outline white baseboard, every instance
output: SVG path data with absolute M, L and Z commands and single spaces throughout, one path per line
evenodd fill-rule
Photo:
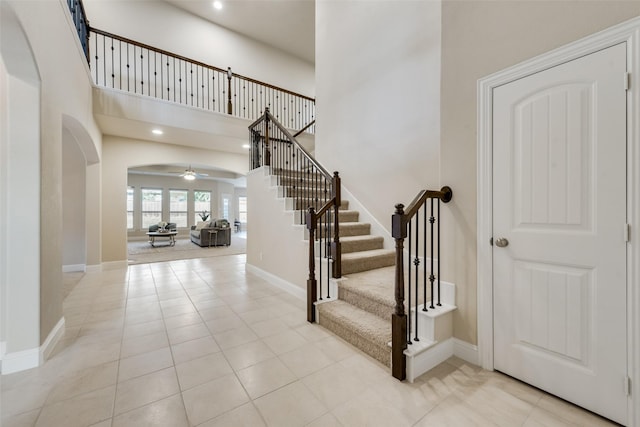
M 122 260 L 120 261 L 103 262 L 100 267 L 101 267 L 101 271 L 111 270 L 123 268 L 127 268 L 128 266 L 128 261 L 126 260 Z
M 102 266 L 99 264 L 95 264 L 91 265 L 86 265 L 85 273 L 96 272 L 101 272 L 102 270 Z
M 62 268 L 63 273 L 72 272 L 86 272 L 86 265 L 84 264 L 77 264 L 73 265 L 63 265 Z
M 40 348 L 40 360 L 42 364 L 47 360 L 53 351 L 55 347 L 65 334 L 65 319 L 66 318 L 62 317 L 55 326 L 49 334 L 44 342 Z
M 40 349 L 37 347 L 31 349 L 3 354 L 1 369 L 1 374 L 4 375 L 31 369 L 39 366 L 40 362 Z
M 409 382 L 413 383 L 416 378 L 444 362 L 454 354 L 454 346 L 453 337 L 432 346 L 416 355 L 411 357 L 407 356 L 406 359 L 407 366 L 406 371 L 406 377 Z
M 260 277 L 277 287 L 303 301 L 306 301 L 306 290 L 294 284 L 280 278 L 253 265 L 246 263 L 245 266 L 245 270 Z
M 453 342 L 453 354 L 463 360 L 471 364 L 475 365 L 480 366 L 479 361 L 479 356 L 478 347 L 456 338 L 452 338 Z
M 65 334 L 65 320 L 63 316 L 52 330 L 45 341 L 40 347 L 11 353 L 5 353 L 6 343 L 2 342 L 0 345 L 1 355 L 0 374 L 5 375 L 30 369 L 40 366 L 51 354 L 55 347 Z

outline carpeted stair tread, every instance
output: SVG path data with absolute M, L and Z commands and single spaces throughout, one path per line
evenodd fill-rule
M 339 209 L 338 218 L 340 223 L 354 222 L 358 222 L 359 216 L 359 211 L 353 210 L 343 209 L 345 210 Z M 333 220 L 333 213 L 330 214 L 330 219 Z
M 342 254 L 342 274 L 351 274 L 374 269 L 391 266 L 395 264 L 395 250 L 385 249 L 374 249 L 376 250 L 362 251 Z
M 347 301 L 362 308 L 385 318 L 390 315 L 395 306 L 395 265 L 351 274 L 339 283 L 339 298 Z M 405 270 L 405 298 L 407 298 L 409 294 L 407 288 L 408 284 L 407 273 Z M 419 303 L 423 302 L 422 292 L 419 292 Z M 408 301 L 405 299 L 405 309 Z M 412 294 L 415 299 L 415 292 Z
M 340 240 L 343 254 L 361 251 L 366 251 L 378 249 L 383 249 L 384 241 L 383 237 L 371 235 L 352 236 L 348 236 L 342 237 Z
M 369 223 L 355 222 L 340 222 L 340 237 L 355 236 L 369 235 L 371 227 Z
M 388 344 L 391 340 L 391 325 L 390 318 L 385 320 L 373 314 L 358 308 L 344 301 L 338 300 L 317 305 L 320 325 L 326 328 L 387 366 L 390 366 L 390 348 Z

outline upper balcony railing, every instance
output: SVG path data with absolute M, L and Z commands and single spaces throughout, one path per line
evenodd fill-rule
M 68 5 L 74 25 L 78 34 L 83 51 L 87 60 L 89 60 L 89 22 L 86 16 L 83 4 L 81 0 L 67 0 Z
M 266 108 L 284 125 L 290 129 L 302 129 L 315 119 L 315 102 L 313 98 L 234 73 L 231 68 L 223 69 L 213 66 L 90 27 L 89 33 L 90 66 L 93 80 L 96 85 L 139 94 L 250 120 L 256 120 L 264 114 Z M 313 134 L 315 126 L 310 126 L 307 131 Z

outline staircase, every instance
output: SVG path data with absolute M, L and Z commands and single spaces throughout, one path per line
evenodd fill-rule
M 435 218 L 433 200 L 438 198 L 438 218 L 441 198 L 446 204 L 451 198 L 451 192 L 422 190 L 405 214 L 400 204 L 393 216 L 393 236 L 399 246 L 407 236 L 406 225 L 421 216 L 423 234 L 417 235 L 419 224 L 415 226 L 415 251 L 408 250 L 408 262 L 403 262 L 404 252 L 384 248 L 385 238 L 371 234 L 371 224 L 361 221 L 361 213 L 349 207 L 349 201 L 343 198 L 341 181 L 337 171 L 332 175 L 317 162 L 267 110 L 263 117 L 250 126 L 251 144 L 250 163 L 254 173 L 250 174 L 252 197 L 263 210 L 250 221 L 256 225 L 260 242 L 278 241 L 282 243 L 277 252 L 267 251 L 263 260 L 264 245 L 248 248 L 248 264 L 265 274 L 300 296 L 300 278 L 306 277 L 304 296 L 307 301 L 307 321 L 318 323 L 388 367 L 396 378 L 410 381 L 453 355 L 452 323 L 456 287 L 439 280 L 439 262 L 435 269 L 433 259 L 418 259 L 418 244 L 422 242 L 420 253 L 439 255 L 441 249 L 434 250 L 433 242 Z M 427 219 L 430 223 L 431 250 L 427 251 Z M 433 304 L 429 301 L 422 305 L 426 295 L 437 295 Z M 431 213 L 428 219 L 426 201 L 431 199 Z M 304 263 L 309 266 L 305 274 L 300 270 Z M 419 279 L 411 279 L 418 276 L 418 265 L 422 268 Z M 298 249 L 298 244 L 307 247 L 303 252 Z M 396 259 L 402 267 L 396 269 Z
M 384 237 L 371 235 L 371 224 L 359 221 L 360 213 L 356 210 L 350 210 L 348 200 L 342 200 L 338 215 L 340 240 L 342 244 L 342 279 L 333 280 L 334 290 L 337 286 L 337 299 L 334 291 L 332 297 L 327 300 L 324 294 L 322 302 L 317 303 L 320 325 L 328 329 L 387 366 L 390 365 L 391 313 L 393 309 L 393 279 L 395 260 L 395 249 L 384 249 Z M 274 183 L 279 186 L 278 194 L 283 198 L 301 191 L 304 195 L 306 190 L 318 177 L 308 174 L 302 177 L 297 176 L 288 171 L 279 171 L 274 174 Z M 291 205 L 295 210 L 302 210 L 311 205 L 317 208 L 312 195 L 299 199 L 292 200 Z M 304 218 L 302 214 L 298 213 L 295 218 Z M 369 285 L 377 290 L 372 292 Z

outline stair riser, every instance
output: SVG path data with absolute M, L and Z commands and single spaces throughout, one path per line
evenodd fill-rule
M 386 345 L 382 345 L 370 341 L 354 333 L 349 327 L 349 325 L 342 322 L 329 316 L 321 314 L 319 317 L 319 324 L 342 338 L 346 341 L 358 348 L 384 365 L 390 367 L 391 365 L 391 349 Z
M 361 259 L 354 260 L 342 259 L 342 274 L 348 274 L 371 270 L 373 269 L 391 266 L 395 264 L 395 257 L 394 253 L 389 255 L 379 256 Z
M 359 212 L 357 211 L 349 211 L 347 212 L 339 212 L 338 217 L 340 223 L 351 222 L 358 222 L 359 218 Z M 333 222 L 334 215 L 332 211 L 329 216 L 329 220 Z
M 339 237 L 364 236 L 370 234 L 370 224 L 365 224 L 351 225 L 341 224 L 339 228 Z M 324 239 L 325 233 L 325 229 L 324 226 L 321 230 L 320 227 L 317 232 L 318 236 L 322 236 Z M 333 227 L 331 227 L 331 233 L 326 232 L 331 238 L 333 235 Z
M 350 236 L 355 236 L 370 235 L 370 224 L 366 224 L 350 226 L 351 225 L 341 224 L 340 228 L 339 233 L 341 237 Z
M 346 241 L 342 241 L 341 248 L 343 254 L 356 252 L 363 251 L 382 249 L 385 241 L 381 238 L 378 239 L 368 239 L 361 241 L 352 241 L 348 242 Z
M 365 295 L 346 289 L 338 287 L 338 297 L 339 299 L 370 313 L 374 314 L 385 320 L 390 320 L 395 307 L 369 298 Z

